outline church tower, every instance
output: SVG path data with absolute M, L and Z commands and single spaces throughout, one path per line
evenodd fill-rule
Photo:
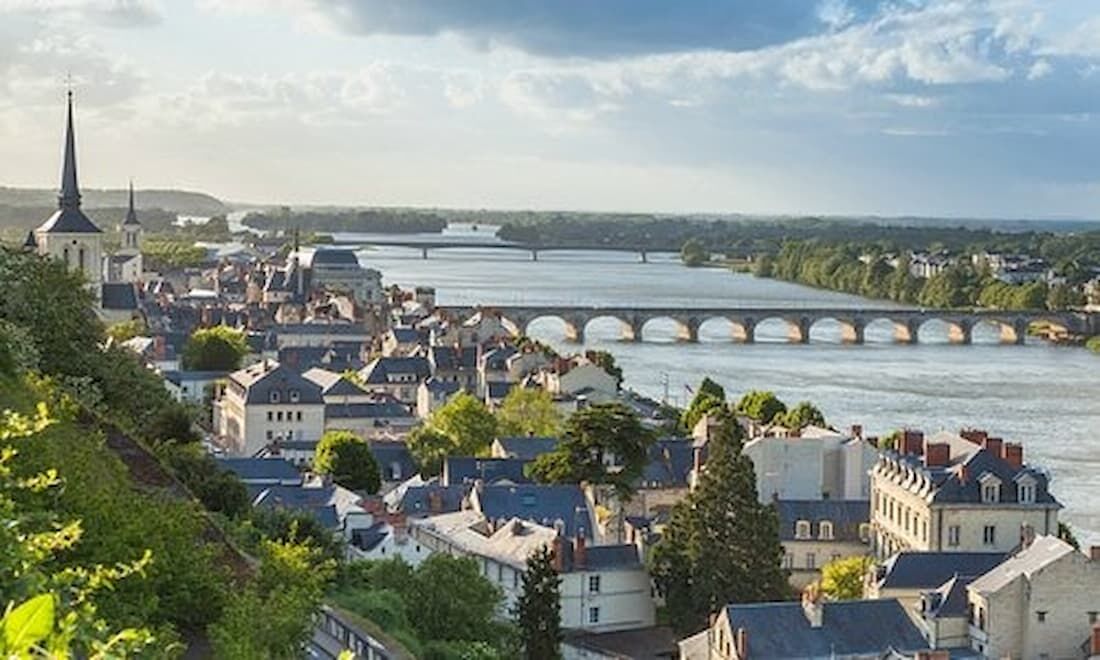
M 143 274 L 143 261 L 141 253 L 141 241 L 142 227 L 137 216 L 133 184 L 131 180 L 129 190 L 129 204 L 126 216 L 120 227 L 122 246 L 108 260 L 108 281 L 113 282 L 124 282 L 135 283 L 141 281 Z
M 121 227 L 122 241 L 122 247 L 117 254 L 136 256 L 140 255 L 140 246 L 142 227 L 138 219 L 136 211 L 134 190 L 132 180 L 129 187 L 129 199 L 128 210 L 124 221 Z
M 87 286 L 94 296 L 98 307 L 101 303 L 103 278 L 103 236 L 101 230 L 81 211 L 81 196 L 78 183 L 73 115 L 73 96 L 70 90 L 68 96 L 68 108 L 62 176 L 58 210 L 34 231 L 38 254 L 62 260 L 69 269 L 81 272 L 87 281 Z

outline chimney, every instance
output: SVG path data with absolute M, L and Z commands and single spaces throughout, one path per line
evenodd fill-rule
M 863 439 L 863 429 L 862 425 L 856 424 L 852 424 L 850 431 L 850 435 L 854 438 Z
M 802 605 L 804 613 L 809 623 L 812 628 L 821 628 L 823 624 L 823 606 L 822 599 L 819 588 L 812 584 L 802 591 Z
M 959 436 L 975 444 L 982 444 L 987 437 L 987 431 L 976 429 L 963 429 L 959 431 Z
M 1091 546 L 1089 550 L 1089 555 L 1091 560 L 1096 561 L 1100 561 L 1100 546 Z
M 735 634 L 735 640 L 734 640 L 736 655 L 739 660 L 747 660 L 749 656 L 748 653 L 748 631 L 744 628 L 738 628 Z
M 1097 623 L 1092 626 L 1090 637 L 1090 657 L 1095 657 L 1100 656 L 1100 623 Z
M 1033 526 L 1028 523 L 1024 523 L 1021 525 L 1020 540 L 1021 549 L 1026 549 L 1031 546 L 1035 539 L 1036 534 Z
M 1019 471 L 1023 466 L 1023 447 L 1018 443 L 1005 443 L 1003 446 L 1002 459 Z
M 923 449 L 924 437 L 924 432 L 917 430 L 911 430 L 907 429 L 903 431 L 901 453 L 904 455 L 921 455 Z
M 994 437 L 988 437 L 983 441 L 982 445 L 991 456 L 1000 457 L 1003 455 L 1003 447 L 1004 443 L 1002 438 Z
M 559 573 L 564 572 L 563 555 L 563 536 L 555 536 L 552 542 L 551 553 L 552 551 L 552 566 L 555 571 Z
M 930 468 L 935 467 L 945 467 L 950 462 L 950 445 L 945 443 L 926 443 L 924 447 L 924 458 L 925 466 Z
M 970 475 L 968 466 L 964 464 L 960 464 L 958 470 L 958 478 L 960 483 L 964 485 L 968 483 Z
M 154 349 L 154 358 L 158 360 L 165 360 L 167 353 L 166 341 L 164 335 L 158 335 L 154 337 L 153 345 Z
M 433 490 L 428 492 L 428 505 L 430 513 L 441 513 L 443 508 L 442 495 L 437 491 Z
M 578 530 L 574 540 L 573 557 L 574 567 L 579 570 L 585 569 L 587 564 L 586 560 L 587 558 L 586 540 L 583 534 L 583 530 Z

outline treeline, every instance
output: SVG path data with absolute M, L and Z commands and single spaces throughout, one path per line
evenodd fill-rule
M 1063 309 L 1084 303 L 1081 293 L 1066 285 L 1049 286 L 1042 282 L 1014 285 L 998 281 L 987 271 L 962 260 L 931 278 L 920 278 L 910 274 L 909 263 L 905 256 L 896 257 L 896 266 L 891 264 L 891 253 L 869 251 L 866 246 L 850 244 L 831 245 L 806 241 L 792 241 L 784 244 L 777 255 L 757 258 L 753 272 L 759 276 L 776 278 L 822 288 L 850 293 L 870 298 L 887 299 L 901 303 L 940 308 L 980 307 L 1024 310 Z
M 57 210 L 56 204 L 49 206 L 17 206 L 0 204 L 0 231 L 9 240 L 22 239 L 26 232 L 39 226 Z M 112 207 L 96 209 L 86 209 L 85 213 L 104 231 L 114 231 L 125 218 L 127 211 L 126 207 Z M 176 219 L 175 214 L 159 209 L 141 209 L 138 215 L 145 231 L 163 231 L 168 229 Z
M 304 231 L 319 232 L 350 232 L 404 234 L 413 233 L 440 233 L 447 225 L 447 220 L 435 213 L 400 209 L 369 209 L 358 211 L 343 211 L 325 212 L 321 211 L 283 212 L 270 214 L 259 212 L 249 213 L 241 222 L 247 227 L 262 231 L 275 231 L 296 228 Z

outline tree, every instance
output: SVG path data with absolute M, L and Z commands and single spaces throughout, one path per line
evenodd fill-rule
M 820 427 L 827 427 L 826 421 L 821 411 L 810 402 L 804 401 L 799 403 L 782 415 L 780 423 L 789 429 L 802 429 L 808 426 L 812 425 Z
M 702 417 L 716 408 L 724 407 L 726 402 L 726 394 L 724 388 L 706 376 L 695 392 L 694 396 L 688 407 L 684 412 L 682 418 L 682 424 L 689 433 Z
M 454 444 L 450 437 L 429 426 L 419 426 L 410 433 L 407 443 L 410 452 L 416 461 L 422 478 L 428 478 L 440 475 L 446 458 L 451 455 L 454 450 Z
M 454 557 L 443 554 L 432 554 L 417 568 L 410 595 L 415 606 L 410 613 L 413 625 L 422 638 L 436 640 L 494 641 L 496 613 L 503 599 L 502 591 L 482 575 L 479 563 L 470 557 Z
M 774 392 L 768 391 L 753 390 L 744 395 L 739 401 L 735 408 L 737 412 L 759 422 L 766 423 L 771 423 L 779 416 L 786 412 L 786 405 L 775 396 Z
M 1080 543 L 1069 524 L 1062 521 L 1059 521 L 1057 529 L 1057 537 L 1070 545 L 1075 549 L 1080 549 Z
M 220 325 L 197 330 L 186 342 L 183 353 L 183 367 L 188 370 L 209 371 L 232 371 L 240 368 L 244 356 L 248 354 L 249 348 L 243 332 L 229 327 Z
M 377 493 L 381 486 L 380 470 L 367 442 L 350 431 L 340 430 L 333 430 L 325 433 L 318 443 L 313 462 L 314 471 L 319 474 L 330 475 L 336 483 L 351 490 L 373 494 Z
M 516 615 L 524 649 L 524 657 L 533 660 L 550 660 L 560 657 L 559 647 L 562 637 L 561 631 L 560 590 L 561 578 L 554 569 L 552 551 L 545 546 L 529 556 L 522 579 L 523 589 L 516 606 Z
M 685 266 L 692 267 L 697 267 L 702 265 L 709 261 L 710 255 L 703 242 L 696 238 L 692 238 L 683 243 L 681 250 L 681 258 Z
M 555 437 L 560 433 L 562 424 L 562 415 L 554 403 L 549 391 L 539 388 L 514 387 L 506 396 L 496 414 L 498 425 L 498 432 L 502 435 L 524 436 L 529 435 L 548 437 Z
M 785 571 L 781 567 L 783 549 L 779 539 L 779 522 L 774 507 L 759 503 L 753 464 L 742 452 L 743 432 L 730 412 L 722 412 L 718 429 L 708 444 L 708 460 L 696 488 L 673 507 L 671 517 L 662 537 L 655 545 L 650 557 L 650 570 L 658 590 L 665 599 L 673 627 L 684 634 L 706 627 L 709 615 L 731 602 L 750 603 L 785 599 L 789 592 Z
M 1055 311 L 1061 310 L 1065 310 L 1083 306 L 1086 302 L 1084 294 L 1077 288 L 1063 284 L 1051 287 L 1048 294 L 1046 304 L 1047 309 Z
M 110 325 L 106 330 L 107 335 L 116 343 L 121 343 L 133 338 L 141 336 L 147 331 L 145 322 L 139 319 L 120 322 Z
M 592 405 L 575 413 L 567 420 L 562 440 L 554 452 L 539 456 L 528 468 L 530 475 L 542 483 L 578 483 L 583 482 L 611 485 L 621 498 L 629 498 L 648 459 L 648 450 L 653 438 L 642 426 L 638 418 L 630 409 L 618 403 Z M 615 465 L 608 467 L 610 461 Z
M 823 566 L 820 587 L 823 593 L 832 600 L 854 600 L 863 598 L 863 591 L 864 578 L 872 563 L 871 558 L 866 556 L 852 556 L 831 561 Z
M 485 454 L 498 433 L 496 419 L 481 400 L 469 393 L 463 391 L 456 394 L 445 404 L 433 412 L 428 421 L 428 426 L 451 440 L 453 450 L 446 455 L 472 456 Z

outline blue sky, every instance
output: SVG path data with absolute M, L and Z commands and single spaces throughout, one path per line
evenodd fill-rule
M 140 186 L 201 189 L 227 199 L 269 202 L 692 212 L 950 215 L 972 217 L 1100 217 L 1100 2 L 1093 0 L 363 0 L 0 0 L 0 184 L 56 186 L 66 71 L 72 74 L 77 92 L 81 174 L 86 186 L 119 187 L 132 175 Z

